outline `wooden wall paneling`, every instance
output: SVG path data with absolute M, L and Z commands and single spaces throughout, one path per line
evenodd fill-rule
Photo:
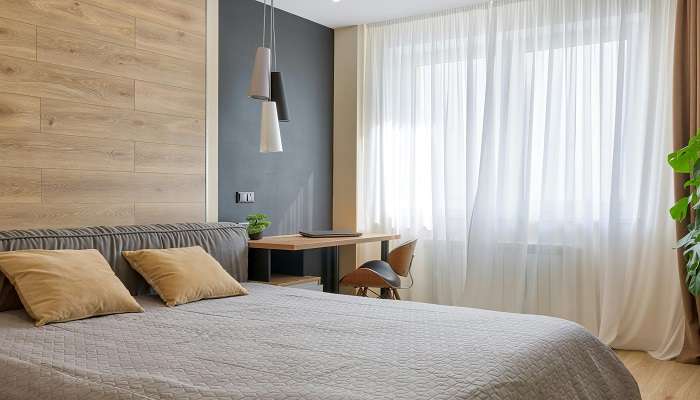
M 181 117 L 105 107 L 47 99 L 43 99 L 41 105 L 41 128 L 43 133 L 53 133 L 95 137 L 117 138 L 136 141 L 197 146 L 204 147 L 205 143 L 204 119 Z
M 0 93 L 0 131 L 7 131 L 38 132 L 40 129 L 40 99 L 36 97 L 25 96 L 5 93 Z
M 184 59 L 205 60 L 205 37 L 188 32 L 184 30 L 172 28 L 148 21 L 137 19 L 135 23 L 135 43 L 137 48 L 151 51 Z
M 134 84 L 133 80 L 61 66 L 24 60 L 12 57 L 0 56 L 0 91 L 10 93 L 72 101 L 79 101 L 87 103 L 134 109 Z
M 200 89 L 204 87 L 205 77 L 204 63 L 181 59 L 153 52 L 86 38 L 39 27 L 37 37 L 37 60 L 97 72 L 192 89 Z
M 125 141 L 48 134 L 12 133 L 0 133 L 0 166 L 75 169 L 126 171 L 132 171 L 134 162 L 133 143 Z
M 136 173 L 134 177 L 134 199 L 136 203 L 203 203 L 205 200 L 205 179 L 204 175 L 186 175 L 143 173 Z
M 86 34 L 102 40 L 125 44 L 133 43 L 134 37 L 134 19 L 128 15 L 120 13 L 82 1 L 72 0 L 0 0 L 0 9 L 3 17 L 31 24 L 79 34 Z M 112 0 L 116 3 L 121 0 Z
M 204 221 L 205 208 L 204 203 L 192 204 L 143 204 L 137 203 L 135 207 L 135 220 L 137 224 L 145 224 L 164 223 L 181 222 Z
M 204 177 L 200 175 L 182 175 L 118 172 L 104 172 L 52 169 L 43 169 L 42 174 L 42 184 L 43 202 L 48 203 L 120 203 L 124 202 L 159 203 L 198 203 L 204 201 Z
M 16 204 L 4 204 L 0 213 L 0 229 L 4 230 L 13 229 L 27 229 L 40 227 L 45 228 L 58 228 L 103 225 L 122 225 L 134 223 L 134 204 Z
M 206 0 L 0 0 L 0 204 L 0 229 L 48 228 L 143 223 L 201 221 L 205 219 L 205 138 Z
M 133 172 L 105 172 L 70 170 L 54 169 L 43 169 L 42 174 L 42 184 L 43 202 L 48 203 L 124 203 L 133 202 L 134 196 Z
M 153 83 L 139 81 L 137 80 L 135 84 L 135 106 L 136 110 L 143 111 L 182 116 L 187 116 L 199 118 L 204 118 L 205 114 L 205 93 L 181 88 Z
M 4 54 L 10 56 L 34 60 L 36 59 L 36 26 L 11 20 L 0 18 L 0 54 Z
M 94 0 L 90 0 L 94 3 L 98 4 L 103 7 L 110 9 L 142 19 L 195 33 L 204 36 L 206 28 L 206 0 Z
M 205 174 L 205 152 L 204 148 L 188 146 L 170 145 L 137 142 L 135 146 L 135 158 L 134 171 L 139 172 L 173 173 L 180 174 Z
M 0 167 L 0 203 L 41 203 L 41 170 L 32 168 L 14 168 Z

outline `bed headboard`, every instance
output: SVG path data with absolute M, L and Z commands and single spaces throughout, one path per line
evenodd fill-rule
M 149 248 L 163 248 L 186 247 L 199 245 L 215 258 L 233 276 L 240 281 L 246 281 L 248 273 L 247 250 L 247 234 L 244 225 L 232 223 L 187 223 L 177 224 L 138 225 L 109 227 L 92 227 L 69 229 L 53 229 L 0 231 L 0 251 L 6 251 L 32 249 L 96 249 L 101 252 L 117 275 L 133 295 L 150 294 L 150 288 L 140 275 L 131 268 L 120 253 L 125 250 L 133 250 Z M 7 288 L 8 284 L 0 273 L 0 298 L 3 293 L 8 297 Z

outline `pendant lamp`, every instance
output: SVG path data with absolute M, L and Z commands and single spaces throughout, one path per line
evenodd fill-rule
M 248 94 L 251 98 L 262 100 L 261 107 L 260 148 L 260 153 L 283 152 L 276 102 L 270 101 L 271 93 L 271 72 L 270 68 L 271 54 L 270 48 L 265 47 L 266 37 L 267 1 L 263 0 L 263 35 L 262 46 L 257 48 L 256 55 L 250 88 Z M 274 42 L 274 0 L 271 0 L 271 12 L 270 16 L 271 20 L 271 42 Z
M 269 48 L 262 47 L 258 47 L 256 51 L 254 66 L 250 86 L 248 92 L 248 96 L 254 99 L 261 100 L 269 100 L 270 96 L 270 64 L 271 52 Z
M 272 31 L 273 67 L 273 72 L 271 72 L 270 85 L 270 100 L 276 103 L 279 121 L 288 122 L 290 119 L 284 89 L 282 73 L 277 70 L 277 54 L 276 31 L 274 10 L 274 0 L 270 0 L 272 1 L 271 19 Z
M 276 103 L 271 101 L 262 101 L 260 148 L 260 153 L 283 152 Z
M 267 1 L 263 0 L 263 26 L 262 45 L 257 48 L 255 56 L 254 65 L 252 73 L 251 80 L 248 92 L 248 96 L 254 99 L 263 100 L 270 100 L 270 78 L 269 78 L 271 71 L 271 49 L 265 46 L 266 42 L 266 34 L 267 28 L 266 24 L 267 20 L 267 16 L 266 12 L 267 8 Z
M 276 104 L 279 121 L 286 122 L 290 121 L 290 119 L 285 96 L 284 88 L 283 84 L 282 73 L 277 71 L 271 72 L 271 100 L 275 102 Z

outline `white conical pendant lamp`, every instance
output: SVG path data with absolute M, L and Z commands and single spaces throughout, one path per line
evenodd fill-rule
M 270 100 L 270 85 L 271 63 L 271 49 L 265 46 L 267 25 L 266 27 L 267 16 L 266 12 L 267 8 L 267 1 L 263 0 L 263 26 L 262 45 L 257 48 L 254 63 L 248 94 L 249 97 L 260 100 Z
M 260 153 L 282 152 L 283 150 L 276 103 L 271 101 L 263 101 L 262 104 L 260 142 Z

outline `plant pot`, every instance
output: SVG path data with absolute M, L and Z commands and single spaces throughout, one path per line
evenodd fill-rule
M 249 233 L 249 239 L 252 240 L 258 240 L 262 238 L 262 232 L 257 232 L 259 233 L 252 233 L 254 234 Z

